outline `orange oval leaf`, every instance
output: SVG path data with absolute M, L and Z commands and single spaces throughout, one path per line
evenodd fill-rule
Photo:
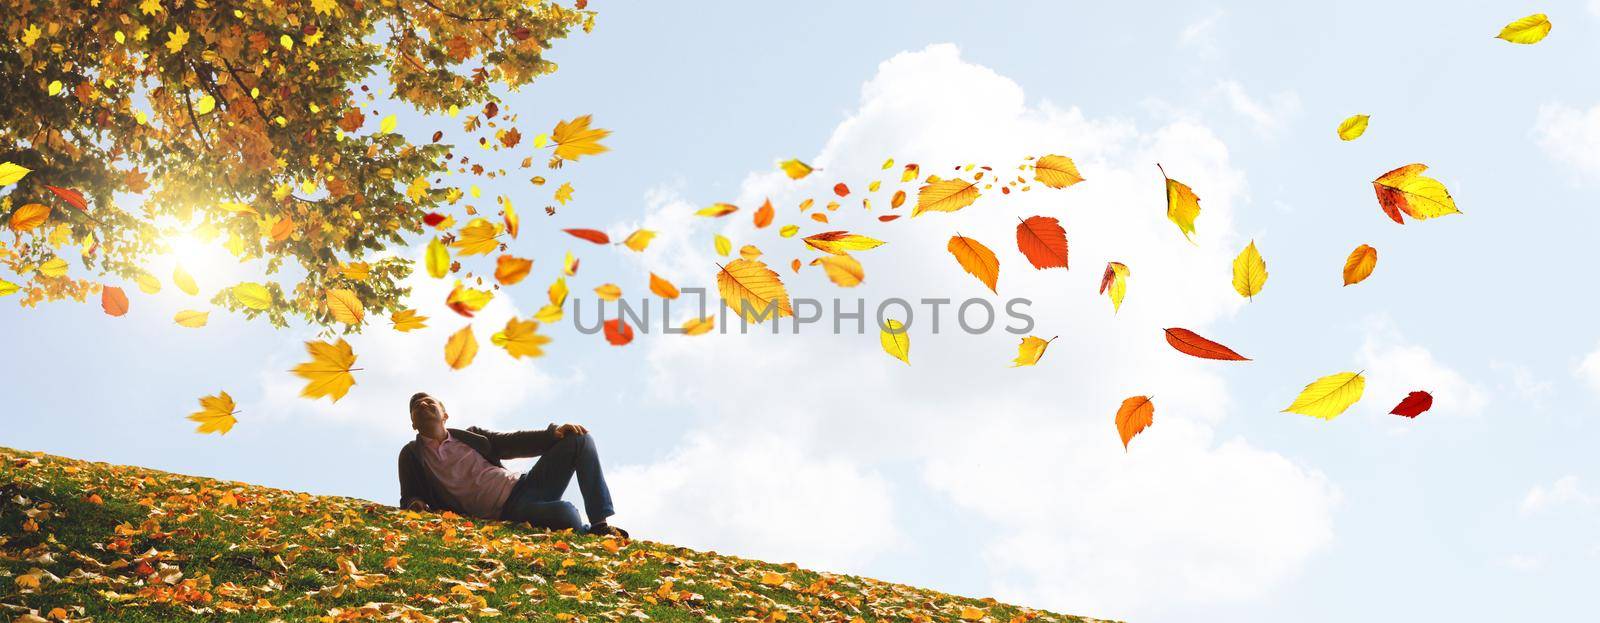
M 1016 231 L 1018 248 L 1036 269 L 1056 268 L 1068 268 L 1068 243 L 1065 232 L 1055 217 L 1034 216 L 1020 222 Z
M 1153 423 L 1153 403 L 1150 396 L 1133 396 L 1124 400 L 1116 412 L 1115 423 L 1126 450 L 1131 439 Z
M 575 237 L 597 244 L 609 244 L 610 238 L 605 232 L 592 229 L 564 229 L 565 232 Z

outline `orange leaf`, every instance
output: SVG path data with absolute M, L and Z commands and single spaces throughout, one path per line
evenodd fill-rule
M 1181 328 L 1168 328 L 1164 330 L 1167 340 L 1172 347 L 1181 352 L 1199 358 L 1218 360 L 1239 361 L 1248 361 L 1249 359 L 1240 355 L 1231 349 L 1223 345 L 1202 337 L 1189 330 Z
M 129 302 L 125 293 L 120 287 L 108 286 L 103 286 L 102 291 L 102 305 L 104 312 L 108 315 L 115 317 L 123 316 L 129 309 Z
M 774 216 L 774 209 L 769 199 L 753 214 L 753 222 L 756 228 L 764 228 L 768 226 L 772 223 Z
M 1126 450 L 1131 439 L 1151 424 L 1153 419 L 1153 403 L 1150 396 L 1134 396 L 1124 400 L 1117 411 L 1115 418 L 1115 423 Z
M 1036 269 L 1057 268 L 1068 268 L 1068 243 L 1064 230 L 1055 217 L 1034 216 L 1020 222 L 1016 231 L 1018 248 Z
M 604 323 L 604 335 L 606 340 L 613 346 L 623 346 L 633 341 L 634 333 L 631 327 L 625 323 L 619 318 L 608 320 Z
M 532 260 L 514 257 L 507 253 L 498 257 L 494 275 L 497 281 L 503 285 L 513 285 L 524 279 L 530 272 L 533 264 Z
M 974 239 L 956 235 L 951 238 L 947 246 L 948 251 L 956 258 L 964 270 L 977 278 L 993 291 L 997 293 L 996 286 L 999 273 L 999 263 L 994 253 L 988 248 Z
M 840 197 L 844 197 L 848 195 L 850 191 L 847 185 L 841 182 L 842 183 L 836 183 L 833 188 L 833 192 Z
M 72 189 L 46 185 L 45 188 L 49 190 L 72 206 L 82 211 L 87 211 L 87 206 L 86 201 L 82 193 L 76 190 Z
M 1366 279 L 1374 270 L 1377 260 L 1377 253 L 1376 249 L 1366 244 L 1362 244 L 1352 251 L 1348 257 L 1343 269 L 1343 280 L 1345 286 L 1356 284 Z
M 649 288 L 651 292 L 665 299 L 676 299 L 680 294 L 679 289 L 669 281 L 652 272 L 650 274 Z
M 478 345 L 470 323 L 448 338 L 445 348 L 445 362 L 453 369 L 462 369 L 471 364 L 478 351 Z
M 592 229 L 564 229 L 565 232 L 575 237 L 597 244 L 609 244 L 610 238 L 605 232 Z

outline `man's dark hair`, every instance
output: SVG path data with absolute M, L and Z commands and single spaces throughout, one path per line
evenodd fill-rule
M 416 426 L 416 421 L 418 410 L 422 400 L 426 398 L 431 398 L 431 396 L 425 392 L 417 392 L 409 400 L 408 410 L 412 420 L 414 429 Z

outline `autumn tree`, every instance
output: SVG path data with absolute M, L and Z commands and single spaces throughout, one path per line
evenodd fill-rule
M 404 235 L 422 230 L 424 214 L 453 197 L 431 183 L 452 164 L 451 146 L 439 140 L 414 145 L 373 109 L 391 99 L 430 113 L 493 105 L 506 89 L 515 89 L 557 69 L 545 56 L 554 41 L 593 24 L 593 13 L 537 0 L 18 0 L 0 18 L 0 222 L 17 233 L 11 241 L 0 241 L 0 263 L 22 283 L 0 282 L 29 306 L 56 299 L 84 300 L 112 280 L 154 285 L 144 266 L 181 227 L 227 247 L 236 257 L 265 259 L 270 300 L 243 300 L 227 287 L 214 293 L 213 303 L 282 325 L 295 316 L 320 325 L 333 322 L 324 294 L 331 288 L 350 290 L 368 310 L 397 310 L 410 263 L 395 258 L 366 261 L 375 251 L 404 243 Z

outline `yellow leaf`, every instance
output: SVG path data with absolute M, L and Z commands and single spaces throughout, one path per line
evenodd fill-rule
M 812 265 L 818 265 L 822 266 L 826 275 L 832 282 L 841 287 L 854 287 L 860 284 L 864 279 L 864 270 L 861 264 L 854 258 L 848 255 L 830 255 L 818 258 L 812 261 Z
M 790 224 L 792 225 L 786 225 L 780 228 L 780 236 L 784 238 L 791 238 L 799 232 L 799 226 Z
M 1084 181 L 1074 162 L 1068 157 L 1056 155 L 1047 155 L 1038 159 L 1035 165 L 1035 179 L 1050 188 L 1065 188 L 1080 182 Z
M 451 262 L 448 250 L 440 239 L 434 238 L 428 243 L 425 254 L 425 266 L 428 274 L 435 278 L 443 278 L 449 271 Z
M 458 280 L 446 300 L 447 306 L 463 316 L 470 317 L 476 312 L 484 308 L 493 298 L 493 292 L 466 287 Z
M 611 134 L 609 130 L 589 127 L 591 120 L 591 115 L 584 115 L 569 121 L 559 121 L 550 134 L 550 140 L 556 144 L 554 152 L 556 158 L 574 161 L 585 155 L 596 155 L 610 149 L 598 142 Z
M 39 266 L 38 273 L 51 278 L 61 277 L 67 274 L 69 267 L 67 261 L 59 257 L 54 257 Z
M 1167 215 L 1170 220 L 1179 227 L 1187 239 L 1192 240 L 1192 236 L 1195 232 L 1194 223 L 1200 212 L 1199 199 L 1190 187 L 1183 183 L 1167 177 L 1163 168 L 1162 173 L 1165 180 L 1167 201 Z
M 650 274 L 649 288 L 651 292 L 665 299 L 675 299 L 679 297 L 680 293 L 679 289 L 669 281 L 652 272 Z
M 202 409 L 187 416 L 187 419 L 200 423 L 194 431 L 201 434 L 215 433 L 226 434 L 235 425 L 237 413 L 234 402 L 227 392 L 223 391 L 214 396 L 206 396 L 198 399 Z
M 639 229 L 631 234 L 624 240 L 623 244 L 630 249 L 636 252 L 641 252 L 646 249 L 657 233 L 646 229 Z
M 717 203 L 699 210 L 694 215 L 706 217 L 721 217 L 732 213 L 738 210 L 737 206 L 726 203 Z
M 294 46 L 294 39 L 287 34 L 284 34 L 280 36 L 279 42 L 282 47 L 288 50 L 292 50 Z
M 601 299 L 609 301 L 614 301 L 618 299 L 622 296 L 622 291 L 618 285 L 607 283 L 595 288 L 594 291 Z
M 344 264 L 339 267 L 339 271 L 344 278 L 359 281 L 364 281 L 370 278 L 370 274 L 371 268 L 369 263 L 363 262 L 353 262 Z
M 1252 240 L 1247 246 L 1236 258 L 1233 263 L 1233 287 L 1242 296 L 1250 298 L 1260 293 L 1268 276 L 1265 263 Z
M 565 254 L 562 273 L 566 276 L 575 276 L 579 266 L 579 262 L 570 251 Z
M 391 315 L 391 323 L 396 331 L 403 332 L 408 332 L 413 330 L 425 328 L 428 317 L 418 315 L 418 311 L 411 309 L 407 309 L 396 312 Z
M 737 259 L 719 268 L 717 279 L 718 288 L 722 301 L 748 322 L 758 323 L 768 318 L 792 316 L 792 311 L 787 293 L 778 275 L 763 263 L 757 260 Z
M 462 228 L 457 239 L 451 246 L 460 250 L 460 256 L 466 256 L 486 254 L 496 250 L 499 246 L 497 239 L 501 232 L 501 226 L 483 218 L 475 218 L 466 226 Z
M 260 311 L 265 311 L 271 307 L 273 300 L 271 292 L 262 284 L 251 282 L 244 282 L 233 287 L 231 291 L 235 300 L 247 308 Z
M 1335 418 L 1360 399 L 1364 390 L 1365 380 L 1359 373 L 1344 372 L 1323 377 L 1309 384 L 1283 412 L 1292 412 L 1328 420 Z
M 389 114 L 380 120 L 380 133 L 392 133 L 397 127 L 397 114 Z
M 541 307 L 534 315 L 535 320 L 546 324 L 558 322 L 563 318 L 564 312 L 561 306 L 552 304 Z
M 46 222 L 51 212 L 50 208 L 40 203 L 30 203 L 22 206 L 13 211 L 9 220 L 9 227 L 14 231 L 19 233 L 29 231 L 38 227 Z
M 445 346 L 445 362 L 453 369 L 460 370 L 471 364 L 478 350 L 478 345 L 470 324 L 450 336 Z
M 503 201 L 503 212 L 505 227 L 508 234 L 514 239 L 518 237 L 520 226 L 520 218 L 515 210 L 513 205 L 509 200 Z
M 14 283 L 1 279 L 0 280 L 0 296 L 6 296 L 14 294 L 20 290 L 20 286 Z
M 1373 182 L 1386 213 L 1397 222 L 1402 222 L 1399 211 L 1419 220 L 1460 213 L 1453 199 L 1444 185 L 1436 179 L 1421 175 L 1428 167 L 1422 163 L 1403 166 L 1387 173 Z M 1394 211 L 1390 210 L 1392 202 Z
M 177 54 L 186 44 L 189 39 L 189 33 L 181 26 L 177 26 L 168 36 L 168 40 L 164 45 L 171 54 Z
M 569 182 L 565 182 L 554 192 L 554 199 L 561 204 L 564 205 L 572 199 L 575 190 Z
M 909 365 L 909 355 L 910 341 L 904 326 L 899 320 L 888 319 L 880 329 L 880 343 L 885 352 Z
M 513 285 L 523 280 L 531 271 L 533 261 L 529 259 L 518 258 L 508 254 L 498 257 L 495 272 L 495 279 L 503 285 Z
M 174 267 L 173 280 L 173 284 L 186 294 L 193 296 L 198 294 L 198 288 L 192 276 L 183 269 L 181 265 Z
M 726 257 L 731 253 L 731 240 L 720 234 L 714 234 L 714 248 L 716 253 L 721 256 Z
M 1350 141 L 1362 136 L 1368 127 L 1369 119 L 1369 115 L 1358 114 L 1350 117 L 1341 122 L 1337 129 L 1337 134 L 1340 139 L 1346 141 Z
M 715 316 L 707 316 L 702 318 L 692 318 L 686 321 L 683 326 L 684 334 L 690 336 L 701 335 L 709 332 L 715 328 Z
M 976 621 L 983 619 L 986 613 L 982 610 L 978 608 L 964 605 L 961 609 L 960 616 L 961 620 Z
M 156 294 L 160 292 L 161 288 L 161 284 L 157 278 L 147 273 L 140 273 L 135 276 L 135 281 L 140 290 L 146 294 Z
M 562 306 L 567 298 L 569 291 L 564 278 L 559 278 L 548 288 L 548 299 L 551 305 Z
M 1356 284 L 1366 279 L 1373 272 L 1377 259 L 1377 253 L 1376 249 L 1366 244 L 1362 244 L 1352 251 L 1348 257 L 1343 269 L 1343 278 L 1345 286 Z
M 1551 24 L 1546 15 L 1541 13 L 1530 15 L 1507 24 L 1496 37 L 1512 43 L 1523 44 L 1534 44 L 1545 38 L 1551 30 Z
M 11 185 L 16 183 L 28 175 L 32 170 L 8 161 L 6 162 L 0 162 L 0 187 Z
M 296 375 L 308 380 L 300 395 L 307 398 L 314 399 L 326 396 L 335 402 L 342 398 L 355 383 L 352 373 L 357 357 L 344 339 L 340 338 L 336 343 L 309 341 L 304 344 L 312 361 L 299 364 L 291 371 Z
M 360 325 L 364 319 L 364 308 L 357 294 L 349 289 L 328 289 L 325 294 L 325 301 L 330 313 L 335 320 L 350 325 Z
M 780 163 L 780 167 L 787 176 L 796 180 L 804 178 L 812 172 L 813 168 L 798 159 L 790 159 Z
M 1018 349 L 1018 354 L 1011 367 L 1033 366 L 1042 358 L 1048 346 L 1055 338 L 1047 340 L 1030 335 L 1022 339 Z
M 197 115 L 206 115 L 215 109 L 216 101 L 212 95 L 206 95 L 201 97 L 195 102 L 194 111 Z
M 174 322 L 180 326 L 188 328 L 200 328 L 207 324 L 209 315 L 209 311 L 188 310 L 181 310 L 174 315 Z
M 757 247 L 753 245 L 744 245 L 739 250 L 740 257 L 747 260 L 754 260 L 758 258 L 762 255 L 762 251 Z
M 786 580 L 786 576 L 779 573 L 768 571 L 763 571 L 760 580 L 762 584 L 775 586 L 782 585 Z
M 969 182 L 960 178 L 933 182 L 919 188 L 917 203 L 912 212 L 913 217 L 928 211 L 952 212 L 966 207 L 975 202 L 980 195 L 977 181 Z
M 993 292 L 997 292 L 996 286 L 999 273 L 998 259 L 990 249 L 973 239 L 957 235 L 948 240 L 947 249 L 956 259 L 963 269 L 977 278 Z
M 1125 264 L 1118 262 L 1108 262 L 1107 274 L 1102 280 L 1101 290 L 1107 294 L 1113 303 L 1115 313 L 1120 311 L 1120 303 L 1125 299 L 1127 279 L 1130 273 L 1129 269 Z M 1109 284 L 1105 281 L 1109 277 Z
M 550 342 L 550 337 L 537 334 L 539 323 L 535 321 L 522 321 L 512 316 L 508 321 L 504 329 L 494 334 L 491 338 L 492 343 L 505 349 L 513 358 L 532 357 L 538 357 L 543 355 L 542 346 Z
M 908 182 L 916 178 L 920 175 L 920 168 L 916 163 L 904 165 L 901 182 Z
M 804 238 L 803 242 L 812 248 L 829 254 L 844 255 L 851 251 L 871 250 L 886 243 L 863 235 L 853 234 L 843 231 L 831 231 L 817 234 Z

